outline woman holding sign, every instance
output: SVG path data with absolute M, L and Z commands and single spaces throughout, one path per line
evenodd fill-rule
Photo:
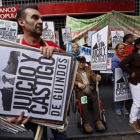
M 138 124 L 140 124 L 140 38 L 139 38 L 135 40 L 134 48 L 133 52 L 124 59 L 119 65 L 122 69 L 130 75 L 129 82 L 132 96 L 133 102 L 131 109 L 129 121 L 130 125 L 136 132 L 140 133 L 140 128 Z M 129 67 L 126 65 L 129 64 Z
M 111 62 L 112 61 L 111 65 L 112 63 L 113 78 L 112 76 L 114 82 L 115 68 L 119 68 L 119 64 L 127 55 L 125 52 L 125 47 L 123 43 L 119 43 L 118 45 L 117 43 L 115 50 L 116 48 L 116 55 L 112 58 Z M 119 102 L 115 102 L 114 105 L 115 113 L 120 116 L 121 114 L 122 116 L 122 112 L 126 114 L 124 115 L 128 115 L 130 113 L 125 109 L 124 109 L 123 105 L 123 101 L 117 101 Z

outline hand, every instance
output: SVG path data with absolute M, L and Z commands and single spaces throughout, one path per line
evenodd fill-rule
M 133 78 L 137 75 L 133 72 L 130 77 Z
M 82 89 L 86 86 L 84 84 L 78 83 L 78 87 L 81 89 Z
M 14 117 L 7 117 L 7 121 L 11 123 L 13 123 L 17 125 L 21 124 L 25 124 L 29 121 L 31 117 L 27 117 L 26 119 L 22 119 L 24 118 L 24 112 L 25 111 L 21 112 L 20 116 L 18 118 Z
M 44 57 L 49 58 L 52 56 L 53 52 L 59 52 L 59 49 L 55 47 L 47 45 L 48 46 L 42 47 L 41 45 L 40 49 L 40 53 L 43 54 Z
M 96 81 L 100 81 L 101 80 L 101 76 L 97 74 L 96 79 Z

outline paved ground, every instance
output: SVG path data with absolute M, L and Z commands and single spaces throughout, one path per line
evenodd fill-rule
M 102 137 L 88 138 L 72 139 L 70 140 L 140 140 L 140 134 L 132 134 L 134 135 L 129 135 L 115 136 L 110 136 Z
M 70 117 L 70 122 L 69 126 L 67 130 L 67 135 L 68 139 L 76 140 L 80 139 L 81 140 L 140 140 L 140 135 L 138 134 L 129 126 L 128 121 L 128 117 L 127 115 L 124 119 L 124 116 L 116 116 L 113 109 L 113 86 L 111 83 L 105 82 L 99 87 L 99 88 L 103 105 L 104 108 L 106 113 L 105 114 L 107 122 L 107 126 L 108 126 L 107 130 L 101 133 L 95 131 L 91 134 L 87 134 L 82 132 L 76 125 L 76 121 L 75 112 L 74 114 L 71 110 Z M 13 134 L 0 131 L 0 140 L 33 140 L 32 132 L 28 131 L 29 132 L 19 133 L 15 135 Z M 93 113 L 90 109 L 91 119 L 91 124 L 93 127 L 94 129 Z M 127 101 L 126 105 L 129 110 L 131 103 L 130 101 Z M 49 129 L 48 130 L 49 138 L 53 138 L 53 137 Z

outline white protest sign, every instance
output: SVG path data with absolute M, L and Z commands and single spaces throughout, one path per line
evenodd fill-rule
M 42 38 L 45 40 L 49 41 L 53 41 L 55 44 L 55 33 L 54 26 L 54 22 L 50 21 L 44 21 L 43 23 L 43 27 Z
M 125 72 L 123 72 L 121 68 L 115 68 L 115 81 L 114 96 L 114 102 L 120 101 L 127 100 L 132 98 L 130 89 L 128 80 L 129 76 L 130 75 Z
M 118 43 L 122 43 L 123 42 L 124 32 L 125 31 L 111 31 L 112 44 L 112 48 L 115 48 Z
M 71 28 L 62 28 L 62 34 L 63 42 L 67 42 L 72 40 L 71 33 Z
M 25 112 L 24 116 L 32 116 L 32 118 L 46 120 L 56 121 L 63 122 L 65 118 L 63 117 L 66 113 L 67 108 L 68 94 L 67 94 L 70 90 L 68 85 L 69 85 L 72 67 L 71 68 L 73 61 L 72 56 L 64 53 L 63 54 L 59 53 L 54 53 L 52 57 L 49 59 L 44 58 L 39 52 L 39 50 L 32 50 L 24 48 L 16 47 L 11 47 L 0 44 L 0 93 L 2 97 L 0 100 L 0 104 L 3 104 L 0 108 L 0 114 L 3 115 L 19 116 L 22 110 Z
M 3 39 L 9 41 L 16 42 L 17 34 L 17 22 L 10 21 L 6 20 L 0 20 L 0 39 Z
M 88 46 L 91 46 L 92 44 L 92 34 L 93 34 L 97 31 L 88 31 Z
M 107 70 L 107 58 L 108 42 L 108 25 L 106 26 L 97 32 L 93 34 L 92 35 L 92 40 L 91 55 L 91 69 L 94 70 Z

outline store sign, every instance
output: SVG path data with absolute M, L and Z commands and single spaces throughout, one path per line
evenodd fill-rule
M 0 19 L 15 19 L 16 17 L 17 9 L 20 7 L 16 7 L 12 6 L 14 7 L 1 7 L 0 10 Z
M 91 14 L 104 13 L 109 12 L 113 10 L 123 12 L 135 12 L 135 1 L 133 0 L 126 0 L 122 1 L 111 1 L 93 2 L 86 2 L 70 3 L 66 3 L 48 4 L 39 4 L 37 5 L 40 11 L 41 15 L 45 17 L 46 16 L 53 16 L 72 15 L 87 14 Z M 17 11 L 20 6 L 10 6 L 8 7 L 1 7 L 0 10 L 0 19 L 15 19 Z M 55 7 L 55 9 L 54 11 L 52 7 Z

